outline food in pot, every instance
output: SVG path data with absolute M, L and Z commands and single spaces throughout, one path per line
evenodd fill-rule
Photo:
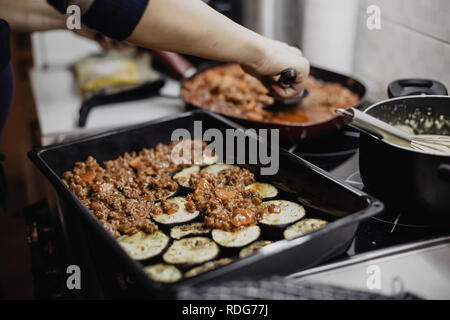
M 263 247 L 268 245 L 272 243 L 272 241 L 262 240 L 258 241 L 257 241 L 248 246 L 244 248 L 239 252 L 239 256 L 240 258 L 244 258 L 253 254 Z
M 239 65 L 224 65 L 215 67 L 205 71 L 186 82 L 182 91 L 182 96 L 186 101 L 202 108 L 226 115 L 256 121 L 261 121 L 277 123 L 308 123 L 325 121 L 335 116 L 334 110 L 338 108 L 347 108 L 358 104 L 360 97 L 347 88 L 338 83 L 324 82 L 311 76 L 307 80 L 306 85 L 309 95 L 297 106 L 275 110 L 270 110 L 264 106 L 274 104 L 274 99 L 270 97 L 267 88 L 257 79 L 244 72 Z
M 175 240 L 168 250 L 164 253 L 163 258 L 164 262 L 171 264 L 180 265 L 184 267 L 192 265 L 199 264 L 215 259 L 219 254 L 219 248 L 215 242 L 208 238 L 204 237 L 191 237 L 179 240 Z
M 172 228 L 170 234 L 171 238 L 178 240 L 185 237 L 190 236 L 203 236 L 207 235 L 211 232 L 211 228 L 206 226 L 203 222 L 197 222 L 190 224 L 186 225 L 176 226 Z
M 186 278 L 191 278 L 203 273 L 214 270 L 222 266 L 229 264 L 234 260 L 230 258 L 224 258 L 217 260 L 208 262 L 200 266 L 194 268 L 186 272 L 185 275 Z
M 326 225 L 328 224 L 328 222 L 320 219 L 304 219 L 292 225 L 287 228 L 286 229 L 283 234 L 285 239 L 289 239 L 288 240 L 303 236 L 304 235 L 322 228 Z
M 133 259 L 138 260 L 144 260 L 152 258 L 158 256 L 167 248 L 170 238 L 162 232 L 158 231 L 152 234 L 147 234 L 141 231 L 136 233 L 132 236 L 124 235 L 118 238 L 117 240 L 122 247 Z
M 128 50 L 112 50 L 106 53 L 100 55 L 96 54 L 83 58 L 75 63 L 73 67 L 77 80 L 78 86 L 84 98 L 87 99 L 95 95 L 102 94 L 112 94 L 137 88 L 145 83 L 155 81 L 160 78 L 160 74 L 151 68 L 151 54 L 140 52 L 137 56 L 135 48 Z
M 240 248 L 245 246 L 255 241 L 260 237 L 261 233 L 261 229 L 257 225 L 252 226 L 232 232 L 216 229 L 212 230 L 212 236 L 213 240 L 223 247 L 230 248 Z
M 263 205 L 266 209 L 261 220 L 260 219 L 260 224 L 267 226 L 274 227 L 282 228 L 295 222 L 303 218 L 305 214 L 305 211 L 303 207 L 297 203 L 285 200 L 275 200 L 271 201 L 263 202 Z
M 246 187 L 246 189 L 251 189 L 257 191 L 264 199 L 273 198 L 277 196 L 278 192 L 277 188 L 270 184 L 266 183 L 264 183 L 256 182 Z
M 175 197 L 165 200 L 163 200 L 159 203 L 155 205 L 151 215 L 154 221 L 164 225 L 176 225 L 181 223 L 185 223 L 193 220 L 197 218 L 200 214 L 200 212 L 191 207 L 186 208 L 186 199 L 183 197 Z
M 163 264 L 162 262 L 157 264 L 148 266 L 143 269 L 149 277 L 154 281 L 164 283 L 172 283 L 180 281 L 183 277 L 182 273 L 179 269 L 172 265 Z

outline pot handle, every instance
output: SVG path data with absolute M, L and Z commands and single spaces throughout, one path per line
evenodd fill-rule
M 437 169 L 439 176 L 448 182 L 450 182 L 450 164 L 443 164 L 439 165 L 438 169 Z
M 448 95 L 448 91 L 444 84 L 440 82 L 435 80 L 425 79 L 402 79 L 391 82 L 388 87 L 388 94 L 389 98 L 404 97 L 402 96 L 420 95 L 424 94 L 427 95 Z
M 154 59 L 160 62 L 172 72 L 176 76 L 178 80 L 189 77 L 195 74 L 197 70 L 189 61 L 177 53 L 165 51 L 156 50 L 152 50 L 152 55 Z

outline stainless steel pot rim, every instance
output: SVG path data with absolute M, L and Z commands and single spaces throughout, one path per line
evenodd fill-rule
M 404 100 L 420 99 L 429 98 L 444 98 L 450 100 L 450 96 L 444 95 L 426 95 L 425 94 L 421 95 L 407 96 L 394 98 L 383 100 L 385 101 L 378 102 L 365 109 L 364 112 L 365 113 L 381 105 L 395 101 Z M 450 154 L 442 153 L 434 153 L 411 149 L 403 146 L 398 145 L 382 140 L 382 142 L 389 145 L 393 147 L 399 148 L 409 152 L 422 154 L 430 156 L 441 157 L 446 159 L 450 159 Z M 371 137 L 374 139 L 376 138 Z
M 371 106 L 365 109 L 364 112 L 365 113 L 366 113 L 372 109 L 381 105 L 384 104 L 395 101 L 402 100 L 418 99 L 431 98 L 443 98 L 450 99 L 450 96 L 444 95 L 414 95 L 412 96 L 408 96 L 393 98 L 384 100 L 371 105 Z

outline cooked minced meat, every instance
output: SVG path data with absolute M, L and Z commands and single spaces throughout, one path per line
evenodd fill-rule
M 245 169 L 235 166 L 221 171 L 216 175 L 212 173 L 205 172 L 194 174 L 190 177 L 189 184 L 191 188 L 196 189 L 201 177 L 218 187 L 230 187 L 243 188 L 255 182 L 254 175 L 249 170 Z
M 348 88 L 339 83 L 322 81 L 311 76 L 307 77 L 305 86 L 310 94 L 302 100 L 301 105 L 296 105 L 289 108 L 264 108 L 268 105 L 272 105 L 274 101 L 265 85 L 257 79 L 244 72 L 240 66 L 235 64 L 228 64 L 211 68 L 199 74 L 185 83 L 181 92 L 182 97 L 187 101 L 199 107 L 230 116 L 256 121 L 288 124 L 297 123 L 316 123 L 328 120 L 335 116 L 335 108 L 347 108 L 358 104 L 360 97 Z
M 73 170 L 63 173 L 63 180 L 77 196 L 96 216 L 107 230 L 115 236 L 119 236 L 124 234 L 131 235 L 139 231 L 150 233 L 157 231 L 157 226 L 150 220 L 149 213 L 153 210 L 155 201 L 168 197 L 177 190 L 178 185 L 169 175 L 187 166 L 187 164 L 175 164 L 171 159 L 172 148 L 179 142 L 174 142 L 169 145 L 160 144 L 154 148 L 148 149 L 143 149 L 139 152 L 126 153 L 114 160 L 106 161 L 101 165 L 93 157 L 89 157 L 83 162 L 76 162 Z M 205 143 L 201 142 L 200 146 L 205 147 Z M 195 144 L 191 141 L 186 143 Z M 166 207 L 167 211 L 172 210 Z
M 217 175 L 204 172 L 197 175 L 191 178 L 191 186 L 195 186 L 195 192 L 187 196 L 186 208 L 195 208 L 205 214 L 204 223 L 209 227 L 230 231 L 234 231 L 250 225 L 256 224 L 263 214 L 264 210 L 262 206 L 262 197 L 258 192 L 250 189 L 246 190 L 244 187 L 254 182 L 254 175 L 248 170 L 235 167 L 235 168 L 224 170 Z
M 124 234 L 131 235 L 139 231 L 154 233 L 158 227 L 151 221 L 150 214 L 156 215 L 164 213 L 169 214 L 176 212 L 178 208 L 164 199 L 177 191 L 178 185 L 172 178 L 172 174 L 188 166 L 189 164 L 175 164 L 170 157 L 175 143 L 168 145 L 159 144 L 155 149 L 144 149 L 139 152 L 126 153 L 114 160 L 106 161 L 100 166 L 93 157 L 89 157 L 85 162 L 77 162 L 73 170 L 64 173 L 63 178 L 69 187 L 78 197 L 96 216 L 107 230 L 117 237 Z M 236 167 L 223 170 L 217 174 L 205 172 L 192 175 L 188 184 L 196 191 L 186 197 L 185 207 L 188 212 L 201 211 L 204 215 L 204 223 L 209 227 L 232 231 L 254 224 L 261 218 L 264 212 L 261 195 L 257 191 L 244 188 L 255 182 L 254 176 L 249 170 Z M 161 206 L 154 206 L 157 200 L 161 200 Z M 202 141 L 202 149 L 207 145 Z

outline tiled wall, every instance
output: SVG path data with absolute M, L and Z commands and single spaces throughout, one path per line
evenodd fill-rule
M 397 78 L 418 77 L 430 78 L 442 81 L 450 90 L 450 0 L 361 0 L 355 54 L 354 73 L 368 83 L 372 92 L 371 97 L 375 99 L 385 98 L 385 91 L 389 82 Z M 381 8 L 381 30 L 368 30 L 366 23 L 368 16 L 366 12 L 368 6 L 374 4 Z

